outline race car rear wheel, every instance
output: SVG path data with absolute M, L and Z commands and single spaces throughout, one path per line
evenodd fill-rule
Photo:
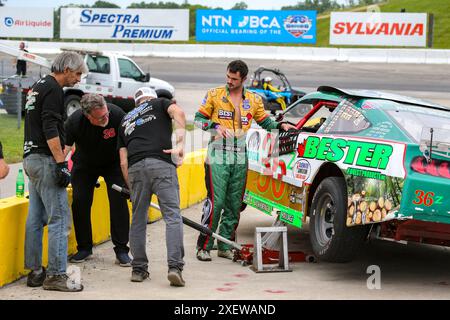
M 310 218 L 310 238 L 313 250 L 319 260 L 334 262 L 347 262 L 352 260 L 365 240 L 368 230 L 367 226 L 346 227 L 347 207 L 347 201 L 345 180 L 341 177 L 328 177 L 321 182 L 315 192 L 312 200 Z

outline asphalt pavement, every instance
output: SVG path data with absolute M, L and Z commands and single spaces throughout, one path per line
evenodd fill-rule
M 256 273 L 247 266 L 216 256 L 216 251 L 212 251 L 212 262 L 199 262 L 195 256 L 195 248 L 198 232 L 190 227 L 184 226 L 185 264 L 183 275 L 187 285 L 182 288 L 170 287 L 167 278 L 167 271 L 165 237 L 165 224 L 163 220 L 147 225 L 147 252 L 149 259 L 150 279 L 138 284 L 130 281 L 131 269 L 115 265 L 111 241 L 94 247 L 92 259 L 80 264 L 69 264 L 80 268 L 84 291 L 77 293 L 65 293 L 27 287 L 25 277 L 0 289 L 0 300 L 15 299 L 38 300 L 83 299 L 106 300 L 112 299 L 125 300 L 196 300 L 200 303 L 204 300 L 291 300 L 317 299 L 346 300 L 365 299 L 370 300 L 450 299 L 450 250 L 446 248 L 412 244 L 406 245 L 380 241 L 373 241 L 365 245 L 361 253 L 353 262 L 341 264 L 320 262 L 316 263 L 297 262 L 289 264 L 293 272 Z M 248 208 L 242 213 L 239 227 L 237 231 L 237 242 L 244 244 L 252 244 L 255 226 L 263 227 L 271 225 L 274 218 Z M 311 249 L 307 228 L 301 230 L 289 227 L 289 250 L 310 253 Z M 201 214 L 201 203 L 184 210 L 182 215 L 199 222 Z M 379 289 L 374 288 L 373 271 L 377 266 L 380 270 Z

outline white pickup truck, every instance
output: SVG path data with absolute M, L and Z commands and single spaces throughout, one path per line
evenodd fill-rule
M 175 92 L 174 87 L 167 82 L 156 78 L 151 78 L 149 73 L 145 73 L 131 58 L 115 53 L 84 50 L 69 48 L 65 48 L 61 50 L 69 50 L 76 51 L 83 55 L 89 70 L 88 74 L 83 76 L 81 82 L 73 87 L 64 87 L 66 112 L 69 115 L 80 107 L 80 102 L 81 96 L 85 93 L 98 93 L 104 96 L 106 100 L 119 106 L 127 112 L 135 107 L 133 97 L 135 91 L 140 87 L 147 86 L 156 90 L 159 95 L 170 99 L 175 96 Z M 42 57 L 0 44 L 0 52 L 15 56 L 16 58 L 25 60 L 39 65 L 46 68 L 50 68 L 51 62 Z M 17 88 L 19 81 L 18 77 L 3 81 L 3 95 L 9 92 L 17 92 Z M 26 93 L 36 79 L 20 79 L 22 92 Z M 3 102 L 4 106 L 9 113 L 17 113 L 17 107 L 8 107 L 7 96 L 3 96 Z

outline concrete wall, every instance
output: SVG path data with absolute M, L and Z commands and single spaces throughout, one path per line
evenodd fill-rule
M 142 43 L 135 44 L 129 43 L 99 43 L 53 42 L 31 42 L 26 43 L 30 52 L 38 54 L 58 54 L 60 48 L 80 48 L 92 50 L 118 52 L 128 56 L 149 56 L 183 58 L 231 58 L 254 59 L 290 60 L 321 61 L 363 62 L 376 63 L 414 63 L 437 64 L 450 64 L 450 50 L 432 49 L 390 49 L 368 48 L 331 48 L 295 46 L 286 47 L 276 46 L 237 45 L 223 44 L 182 44 Z M 0 40 L 1 43 L 18 49 L 19 41 Z
M 24 253 L 25 227 L 28 210 L 28 199 L 22 198 L 11 197 L 9 198 L 0 199 L 0 287 L 18 279 L 28 273 L 24 268 Z M 204 180 L 204 170 L 203 165 L 205 154 L 205 149 L 187 154 L 183 165 L 177 169 L 180 188 L 180 206 L 182 209 L 199 202 L 206 198 L 206 190 Z M 94 198 L 91 214 L 93 241 L 95 245 L 110 240 L 109 202 L 108 201 L 105 182 L 100 180 L 100 187 L 95 189 Z M 68 255 L 72 254 L 76 252 L 76 243 L 73 225 L 69 237 Z M 47 228 L 45 226 L 43 248 L 43 266 L 47 265 L 48 258 L 47 251 Z M 149 217 L 150 223 L 161 219 L 161 214 L 158 210 L 151 208 L 149 211 Z M 68 187 L 69 207 L 72 202 L 72 189 Z M 155 196 L 151 201 L 157 203 Z M 131 216 L 131 202 L 129 202 L 130 214 Z

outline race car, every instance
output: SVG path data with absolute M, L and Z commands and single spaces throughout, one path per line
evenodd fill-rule
M 280 115 L 279 120 L 296 125 L 296 130 L 285 132 L 270 132 L 260 129 L 250 129 L 246 138 L 249 167 L 244 202 L 269 215 L 277 215 L 282 222 L 301 228 L 309 216 L 309 233 L 314 254 L 321 260 L 336 262 L 346 262 L 352 260 L 361 246 L 368 237 L 403 241 L 415 241 L 431 244 L 450 246 L 450 198 L 446 195 L 450 190 L 450 108 L 412 98 L 387 93 L 364 90 L 346 90 L 322 85 L 317 91 L 305 95 Z
M 284 73 L 277 69 L 272 69 L 263 67 L 259 67 L 250 78 L 250 83 L 247 89 L 256 93 L 262 97 L 264 102 L 264 106 L 266 110 L 270 111 L 274 114 L 278 111 L 285 110 L 287 105 L 288 106 L 302 97 L 306 93 L 296 88 L 293 88 Z

